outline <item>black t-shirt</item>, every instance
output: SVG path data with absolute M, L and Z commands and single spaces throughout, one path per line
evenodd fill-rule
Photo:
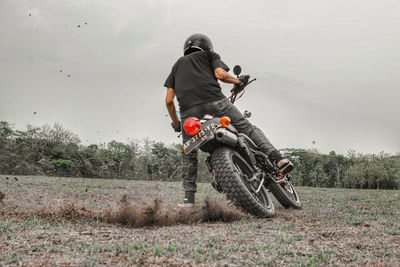
M 198 51 L 179 58 L 174 65 L 170 74 L 165 82 L 164 86 L 168 88 L 173 88 L 178 100 L 181 112 L 186 110 L 192 106 L 205 103 L 219 100 L 225 97 L 221 91 L 221 88 L 217 80 L 214 75 L 214 70 L 219 67 L 229 71 L 228 65 L 221 61 L 220 56 L 214 52 Z

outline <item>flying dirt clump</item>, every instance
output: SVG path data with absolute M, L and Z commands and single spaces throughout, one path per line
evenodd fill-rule
M 246 215 L 238 210 L 229 206 L 223 202 L 207 199 L 199 204 L 189 207 L 182 208 L 172 204 L 165 204 L 160 200 L 155 200 L 151 205 L 140 205 L 129 202 L 123 199 L 121 208 L 111 216 L 108 222 L 113 223 L 119 223 L 133 227 L 156 226 L 167 226 L 179 224 L 187 224 L 205 222 L 216 222 L 214 221 L 231 222 L 242 218 Z

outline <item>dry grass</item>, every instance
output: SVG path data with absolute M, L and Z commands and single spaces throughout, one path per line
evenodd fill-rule
M 198 203 L 194 208 L 178 208 L 175 204 L 182 200 L 181 183 L 65 178 L 31 177 L 20 177 L 11 180 L 0 175 L 0 265 L 94 265 L 169 265 L 174 266 L 189 265 L 279 265 L 307 266 L 344 265 L 400 266 L 400 191 L 378 191 L 334 189 L 300 188 L 299 192 L 304 204 L 303 211 L 285 210 L 276 203 L 277 215 L 274 219 L 255 219 L 227 206 L 223 196 L 214 191 L 209 184 L 199 184 Z

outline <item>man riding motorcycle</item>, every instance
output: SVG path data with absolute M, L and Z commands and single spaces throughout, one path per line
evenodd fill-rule
M 191 117 L 201 118 L 206 114 L 220 117 L 225 116 L 229 117 L 233 126 L 241 133 L 243 133 L 250 137 L 253 141 L 277 166 L 284 173 L 288 173 L 293 169 L 293 165 L 289 160 L 284 158 L 281 154 L 271 143 L 261 130 L 249 122 L 237 108 L 223 95 L 218 80 L 223 82 L 240 86 L 247 82 L 250 76 L 246 75 L 242 75 L 237 78 L 230 75 L 228 66 L 221 60 L 219 55 L 214 52 L 211 40 L 204 34 L 197 33 L 188 37 L 184 44 L 184 56 L 179 58 L 172 68 L 172 70 L 164 84 L 167 88 L 166 103 L 167 108 L 172 121 L 172 126 L 176 132 L 182 131 L 183 144 L 191 137 L 181 130 L 182 126 L 176 112 L 174 101 L 175 95 L 178 100 L 182 122 Z M 197 173 L 197 151 L 194 151 L 188 155 L 182 153 L 182 172 L 183 188 L 185 192 L 184 204 L 194 204 L 195 200 Z

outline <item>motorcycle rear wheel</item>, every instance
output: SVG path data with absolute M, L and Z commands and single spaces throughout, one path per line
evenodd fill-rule
M 257 186 L 254 181 L 250 181 L 254 174 L 251 167 L 239 153 L 228 147 L 222 147 L 215 150 L 211 157 L 211 161 L 214 172 L 216 182 L 220 185 L 229 200 L 230 200 L 237 206 L 247 212 L 257 217 L 271 217 L 275 215 L 275 211 L 274 206 L 267 189 L 263 184 L 258 192 L 255 187 Z

